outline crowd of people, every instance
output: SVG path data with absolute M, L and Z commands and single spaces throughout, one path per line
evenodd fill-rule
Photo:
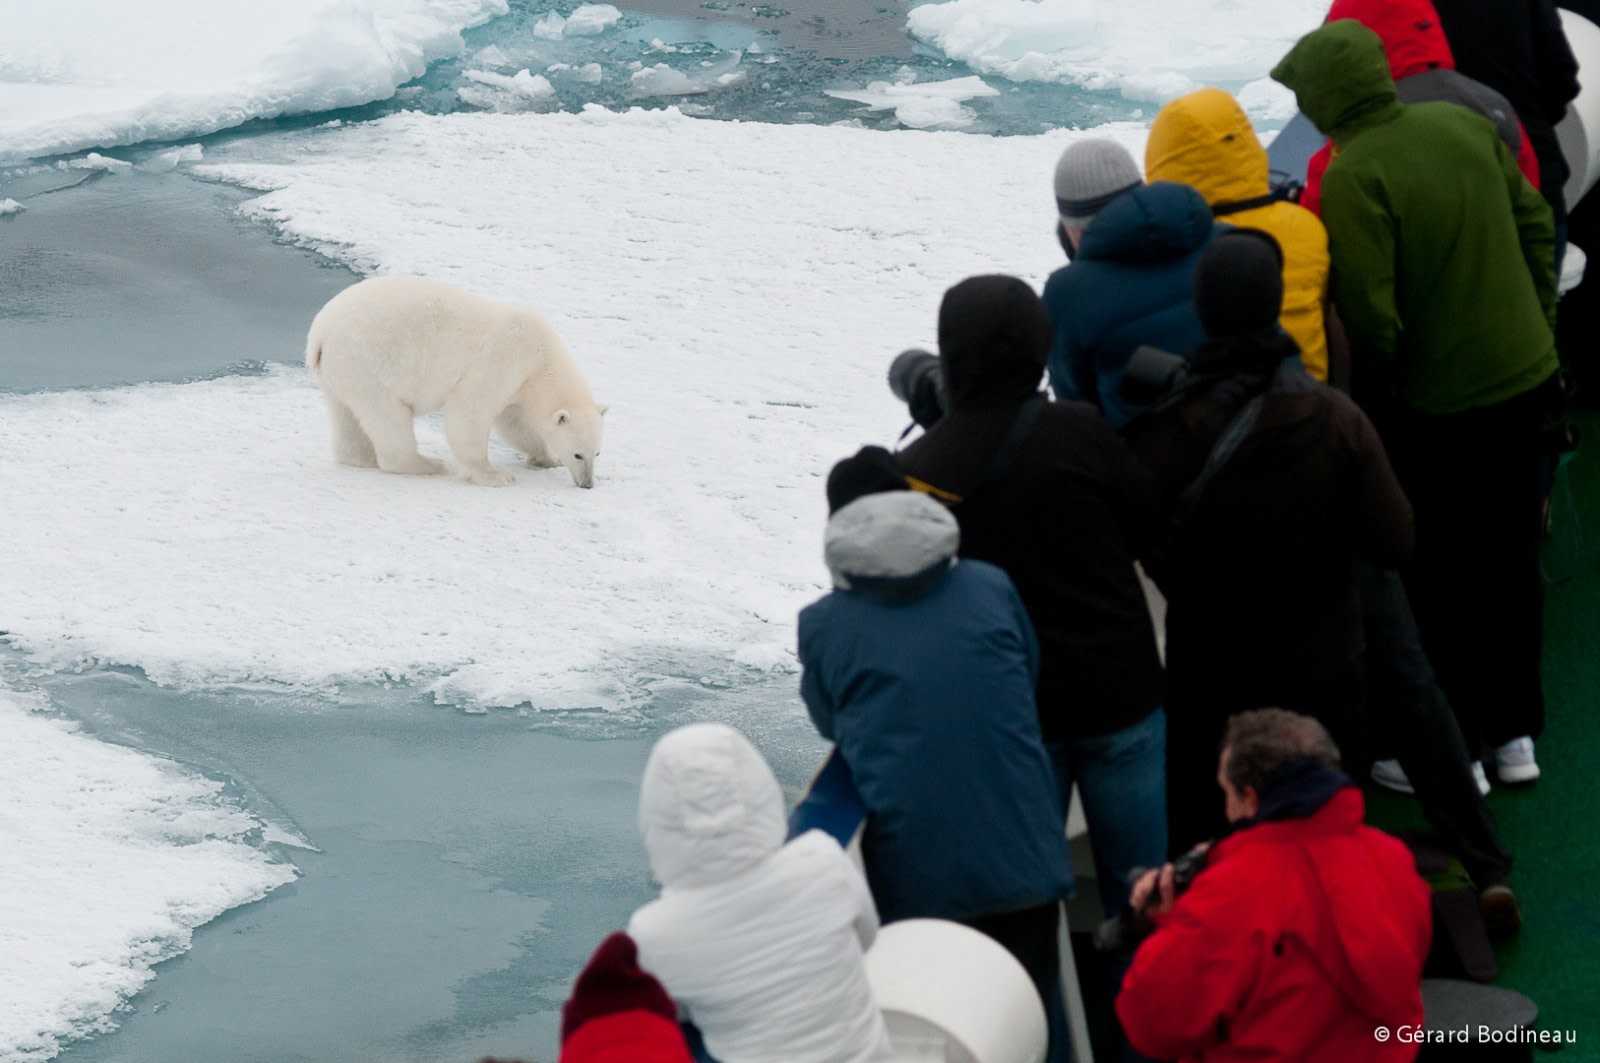
M 1017 277 L 974 276 L 949 289 L 938 311 L 938 385 L 922 436 L 898 452 L 867 446 L 831 470 L 824 552 L 834 589 L 798 618 L 803 701 L 820 735 L 836 744 L 866 811 L 859 868 L 822 832 L 787 839 L 783 794 L 761 755 L 731 727 L 700 723 L 661 738 L 644 773 L 639 820 L 660 894 L 602 947 L 578 982 L 563 1025 L 564 1062 L 688 1060 L 695 1050 L 727 1063 L 851 1063 L 892 1057 L 863 963 L 881 924 L 919 916 L 963 922 L 1005 946 L 1032 978 L 1047 1012 L 1051 1061 L 1071 1058 L 1057 955 L 1061 904 L 1074 890 L 1064 818 L 1074 788 L 1082 801 L 1102 909 L 1140 929 L 1104 966 L 1126 1060 L 1409 1060 L 1415 1044 L 1374 1041 L 1373 1028 L 1422 1024 L 1420 983 L 1431 940 L 1430 892 L 1405 844 L 1365 824 L 1361 776 L 1415 794 L 1440 838 L 1472 878 L 1490 932 L 1520 927 L 1509 853 L 1483 800 L 1491 784 L 1532 784 L 1543 721 L 1540 549 L 1566 400 L 1554 337 L 1566 170 L 1551 128 L 1577 90 L 1576 65 L 1549 0 L 1336 0 L 1325 25 L 1300 40 L 1272 72 L 1329 142 L 1312 160 L 1301 196 L 1270 183 L 1267 155 L 1236 99 L 1212 88 L 1170 102 L 1153 122 L 1143 166 L 1113 140 L 1080 139 L 1062 153 L 1054 175 L 1058 236 L 1069 260 L 1038 293 Z M 1146 579 L 1165 602 L 1164 660 Z M 705 1043 L 691 1050 L 676 1020 L 691 1021 Z

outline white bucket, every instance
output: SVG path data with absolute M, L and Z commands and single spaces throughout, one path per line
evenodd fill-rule
M 1043 1004 L 1026 970 L 1003 946 L 972 928 L 942 920 L 914 919 L 883 926 L 866 959 L 868 977 L 892 1038 L 898 1063 L 1041 1063 L 1047 1052 L 1048 1034 Z
M 1572 172 L 1565 189 L 1566 206 L 1573 208 L 1600 180 L 1600 27 L 1569 10 L 1559 9 L 1567 39 L 1579 64 L 1580 94 L 1569 106 L 1567 114 L 1556 130 L 1561 148 Z

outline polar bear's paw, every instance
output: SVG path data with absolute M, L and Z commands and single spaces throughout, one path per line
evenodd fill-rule
M 509 486 L 515 482 L 516 477 L 510 472 L 494 468 L 468 469 L 465 474 L 468 481 L 478 486 L 495 487 Z
M 385 460 L 380 455 L 378 464 L 384 471 L 406 475 L 431 476 L 448 474 L 449 468 L 445 462 L 417 454 L 411 454 Z

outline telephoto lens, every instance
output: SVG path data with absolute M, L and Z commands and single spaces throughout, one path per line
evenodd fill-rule
M 944 415 L 943 383 L 938 356 L 922 349 L 908 349 L 895 357 L 889 368 L 887 376 L 890 391 L 901 401 L 907 405 L 915 423 L 927 429 Z
M 1141 346 L 1134 351 L 1125 368 L 1119 391 L 1124 400 L 1140 405 L 1151 404 L 1169 394 L 1186 379 L 1188 367 L 1186 359 L 1151 346 Z

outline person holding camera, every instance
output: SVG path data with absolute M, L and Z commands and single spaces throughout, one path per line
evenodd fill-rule
M 1422 1026 L 1421 974 L 1431 940 L 1430 892 L 1403 843 L 1365 824 L 1363 794 L 1340 770 L 1340 752 L 1325 728 L 1311 718 L 1276 708 L 1240 713 L 1229 720 L 1216 772 L 1230 826 L 1228 833 L 1210 846 L 1185 890 L 1173 864 L 1141 876 L 1133 887 L 1130 904 L 1154 924 L 1135 956 L 1115 1005 L 1126 1034 L 1140 1053 L 1167 1060 L 1397 1063 L 1414 1058 L 1416 1047 L 1374 1032 Z
M 1037 701 L 1042 734 L 1055 763 L 1063 810 L 1076 783 L 1089 829 L 1099 886 L 1107 911 L 1120 907 L 1128 872 L 1166 858 L 1165 740 L 1162 673 L 1152 620 L 1133 562 L 1156 538 L 1157 516 L 1150 478 L 1101 416 L 1085 403 L 1049 401 L 1040 391 L 1052 326 L 1034 289 L 1015 277 L 983 276 L 966 279 L 945 293 L 938 317 L 938 373 L 924 360 L 902 355 L 896 393 L 935 392 L 912 405 L 941 411 L 923 436 L 896 455 L 911 484 L 946 503 L 960 525 L 960 557 L 990 562 L 1010 575 L 1041 643 Z
M 1342 738 L 1353 734 L 1365 707 L 1363 616 L 1355 578 L 1358 558 L 1390 568 L 1406 558 L 1412 546 L 1411 511 L 1372 424 L 1349 398 L 1305 374 L 1295 342 L 1278 325 L 1283 293 L 1281 252 L 1270 234 L 1239 228 L 1218 236 L 1202 255 L 1195 274 L 1195 304 L 1210 338 L 1187 361 L 1145 349 L 1130 367 L 1128 384 L 1162 396 L 1124 432 L 1132 451 L 1154 475 L 1167 524 L 1165 541 L 1149 569 L 1166 596 L 1169 750 L 1215 749 L 1229 715 L 1264 703 L 1314 715 Z M 1206 798 L 1213 784 L 1208 766 L 1176 752 L 1168 758 L 1167 788 L 1171 850 L 1179 853 L 1222 828 L 1219 812 Z

